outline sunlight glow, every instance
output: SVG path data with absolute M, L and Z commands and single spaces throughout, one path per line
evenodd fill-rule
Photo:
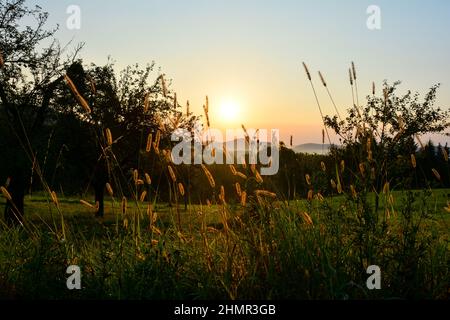
M 237 121 L 239 116 L 240 110 L 240 106 L 236 101 L 230 100 L 224 100 L 220 105 L 220 116 L 222 121 L 227 122 L 232 122 Z

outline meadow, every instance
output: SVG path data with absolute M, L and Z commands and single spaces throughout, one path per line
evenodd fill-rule
M 78 56 L 84 44 L 69 48 L 59 44 L 55 36 L 58 28 L 45 29 L 48 15 L 40 6 L 29 8 L 23 0 L 0 1 L 0 34 L 5 43 L 0 43 L 0 184 L 2 217 L 0 221 L 0 299 L 143 299 L 166 300 L 245 299 L 268 300 L 301 299 L 311 300 L 384 299 L 448 299 L 450 294 L 450 253 L 449 249 L 450 181 L 449 146 L 422 142 L 420 138 L 431 134 L 448 136 L 450 109 L 435 106 L 439 84 L 432 86 L 423 97 L 409 90 L 399 94 L 400 82 L 373 84 L 363 103 L 358 90 L 362 85 L 353 62 L 344 78 L 349 86 L 346 112 L 337 104 L 323 72 L 312 73 L 305 62 L 291 66 L 289 79 L 303 67 L 315 106 L 310 104 L 301 107 L 315 109 L 321 121 L 322 150 L 329 149 L 327 154 L 311 155 L 294 152 L 292 134 L 289 145 L 275 138 L 264 145 L 266 162 L 253 163 L 246 149 L 245 160 L 235 165 L 180 164 L 174 161 L 172 133 L 179 132 L 191 137 L 199 133 L 201 147 L 210 151 L 212 156 L 226 153 L 226 143 L 217 151 L 210 133 L 215 130 L 214 107 L 206 95 L 200 114 L 193 112 L 188 101 L 181 105 L 170 79 L 153 62 L 142 67 L 135 63 L 118 72 L 112 58 L 101 66 Z M 246 145 L 260 145 L 259 129 L 247 130 L 245 125 L 252 122 L 256 109 L 244 117 L 236 117 L 236 103 L 222 105 L 223 118 L 231 117 L 241 125 Z M 81 273 L 81 289 L 67 286 L 69 266 L 78 266 Z M 372 266 L 379 267 L 380 287 L 375 289 L 368 281 Z M 274 163 L 279 170 L 272 175 L 263 175 L 264 165 Z M 300 109 L 287 117 L 291 123 L 303 116 Z M 274 100 L 272 106 L 274 114 L 283 102 Z M 333 108 L 333 115 L 325 115 L 325 104 Z M 183 156 L 192 157 L 189 148 Z
M 173 114 L 167 119 L 155 118 L 149 97 L 136 88 L 136 92 L 143 101 L 137 108 L 137 127 L 119 120 L 121 131 L 79 119 L 75 139 L 67 133 L 66 126 L 58 126 L 62 145 L 73 143 L 74 154 L 61 161 L 61 152 L 52 152 L 54 163 L 44 157 L 42 163 L 56 170 L 45 172 L 38 159 L 33 162 L 34 178 L 39 181 L 27 196 L 20 198 L 21 189 L 8 178 L 1 191 L 6 200 L 5 217 L 0 232 L 0 293 L 2 298 L 23 299 L 384 299 L 448 299 L 450 282 L 449 227 L 450 204 L 448 146 L 423 145 L 418 136 L 419 132 L 441 132 L 446 126 L 446 114 L 432 109 L 436 87 L 432 88 L 421 106 L 410 93 L 400 98 L 394 94 L 396 85 L 385 84 L 382 98 L 375 97 L 375 86 L 366 106 L 350 108 L 345 121 L 323 116 L 324 128 L 331 128 L 345 140 L 341 147 L 333 147 L 327 155 L 307 156 L 295 153 L 280 142 L 280 171 L 274 176 L 261 176 L 261 166 L 255 164 L 225 165 L 174 165 L 170 132 L 192 118 L 188 108 L 185 114 L 177 111 L 176 96 L 168 97 L 164 77 L 157 80 L 163 91 L 163 99 L 173 100 Z M 68 290 L 66 267 L 78 265 L 82 276 L 82 290 Z M 91 109 L 67 74 L 66 82 L 76 101 L 90 118 Z M 381 288 L 373 289 L 368 284 L 368 269 L 375 264 L 381 272 Z M 356 93 L 356 72 L 353 65 L 349 82 Z M 204 110 L 209 129 L 209 109 L 207 97 Z M 315 91 L 308 68 L 304 65 L 307 77 Z M 322 140 L 329 139 L 328 130 L 322 130 Z M 66 167 L 61 176 L 55 175 L 58 167 Z M 76 184 L 84 189 L 83 194 L 74 192 Z M 246 143 L 252 139 L 243 125 Z M 87 140 L 80 145 L 78 136 L 84 136 Z M 152 117 L 141 122 L 140 115 Z M 404 108 L 404 101 L 409 101 L 410 108 Z M 319 73 L 324 88 L 327 84 Z M 79 172 L 92 172 L 84 177 Z M 429 120 L 424 126 L 422 116 Z M 22 199 L 25 207 L 18 209 Z M 37 159 L 32 150 L 29 155 Z
M 187 211 L 165 203 L 153 203 L 153 213 L 148 215 L 148 204 L 140 201 L 128 202 L 126 210 L 111 197 L 107 198 L 104 218 L 95 218 L 95 210 L 83 204 L 75 197 L 59 198 L 57 210 L 51 198 L 42 192 L 26 198 L 26 208 L 29 213 L 24 230 L 2 228 L 0 235 L 1 298 L 50 299 L 360 299 L 449 298 L 449 239 L 448 226 L 450 213 L 446 211 L 449 190 L 443 189 L 426 193 L 419 191 L 412 192 L 394 191 L 387 197 L 396 199 L 392 207 L 383 195 L 376 222 L 370 224 L 361 217 L 353 198 L 344 195 L 308 200 L 275 201 L 266 197 L 250 200 L 245 206 L 241 204 L 189 205 Z M 82 290 L 67 290 L 65 268 L 71 264 L 80 265 L 82 272 Z M 366 268 L 372 264 L 379 265 L 382 272 L 382 290 L 368 290 L 366 286 Z M 58 211 L 63 212 L 66 238 L 59 238 L 60 230 Z M 385 213 L 388 207 L 393 215 L 386 220 Z M 181 212 L 181 226 L 177 222 L 177 212 Z M 374 196 L 370 193 L 367 200 L 373 204 Z

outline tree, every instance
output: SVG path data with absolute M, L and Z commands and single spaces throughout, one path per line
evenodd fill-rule
M 138 65 L 130 66 L 121 71 L 117 78 L 114 65 L 110 60 L 105 66 L 97 66 L 93 64 L 85 68 L 80 60 L 66 71 L 77 91 L 88 103 L 90 112 L 86 113 L 67 87 L 66 93 L 59 97 L 60 129 L 64 131 L 66 121 L 70 121 L 74 117 L 79 121 L 79 125 L 76 129 L 81 130 L 80 136 L 86 136 L 84 160 L 77 164 L 73 163 L 70 150 L 80 148 L 79 142 L 70 138 L 76 133 L 72 131 L 67 139 L 59 142 L 68 145 L 69 150 L 63 160 L 72 167 L 83 172 L 89 172 L 95 195 L 95 201 L 98 205 L 97 216 L 103 216 L 103 208 L 105 184 L 109 182 L 121 195 L 136 195 L 137 190 L 142 188 L 135 185 L 131 173 L 135 169 L 139 169 L 141 173 L 141 179 L 144 171 L 148 172 L 152 163 L 156 162 L 158 155 L 145 151 L 149 133 L 156 137 L 156 132 L 160 132 L 161 139 L 160 150 L 170 147 L 170 133 L 177 127 L 190 128 L 197 118 L 191 114 L 185 116 L 179 110 L 180 106 L 176 100 L 175 94 L 166 89 L 164 78 L 160 75 L 152 82 L 150 78 L 154 69 L 154 63 L 142 68 Z M 159 174 L 165 168 L 159 167 L 155 171 Z M 75 170 L 72 175 L 77 175 Z M 68 135 L 62 131 L 62 135 Z
M 23 215 L 24 199 L 24 194 L 31 166 L 35 158 L 35 143 L 42 138 L 40 130 L 46 123 L 50 114 L 55 92 L 61 84 L 63 79 L 62 73 L 72 62 L 73 58 L 81 47 L 77 48 L 71 58 L 62 61 L 63 50 L 54 38 L 57 28 L 48 30 L 44 29 L 48 16 L 38 5 L 31 9 L 24 5 L 24 0 L 8 0 L 0 2 L 0 54 L 2 58 L 0 74 L 0 110 L 8 126 L 7 135 L 2 137 L 7 141 L 9 149 L 3 153 L 2 177 L 7 176 L 9 181 L 8 189 L 12 197 L 12 201 L 8 201 L 5 210 L 5 217 L 9 225 L 21 223 Z M 23 21 L 31 21 L 27 26 L 21 27 Z
M 370 173 L 375 173 L 366 181 L 370 184 L 367 189 L 375 188 L 376 194 L 376 211 L 378 207 L 378 196 L 386 182 L 391 182 L 395 177 L 394 173 L 398 164 L 398 158 L 403 157 L 409 160 L 411 155 L 416 153 L 417 146 L 414 142 L 415 139 L 420 142 L 420 135 L 431 133 L 441 133 L 450 126 L 448 119 L 449 114 L 447 110 L 434 106 L 438 85 L 434 85 L 425 96 L 423 102 L 419 102 L 419 93 L 412 94 L 410 90 L 402 96 L 396 95 L 396 90 L 400 82 L 395 82 L 392 86 L 385 82 L 383 86 L 383 97 L 367 96 L 367 106 L 362 108 L 355 106 L 349 109 L 347 118 L 340 122 L 337 117 L 325 116 L 325 125 L 334 130 L 339 137 L 344 146 L 343 150 L 339 151 L 353 156 L 347 156 L 356 162 L 360 159 L 367 159 L 361 165 Z M 355 163 L 356 167 L 361 164 Z

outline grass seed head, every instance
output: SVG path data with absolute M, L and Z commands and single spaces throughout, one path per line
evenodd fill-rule
M 147 138 L 146 151 L 146 152 L 150 152 L 151 151 L 152 141 L 152 133 L 149 133 Z
M 353 80 L 357 81 L 356 80 L 357 78 L 356 75 L 356 70 L 354 62 L 352 60 L 351 64 L 353 75 Z
M 50 192 L 52 200 L 55 205 L 58 206 L 59 204 L 56 192 L 55 191 L 51 191 L 51 194 Z
M 257 183 L 261 184 L 263 183 L 263 179 L 259 172 L 256 170 L 255 171 L 255 178 Z
M 81 205 L 82 204 L 88 208 L 94 210 L 96 209 L 95 206 L 88 202 L 82 199 L 80 201 Z
M 109 128 L 106 128 L 105 132 L 106 136 L 106 138 L 108 146 L 111 146 L 113 143 L 112 134 Z
M 111 183 L 106 183 L 106 188 L 108 193 L 112 198 L 114 193 L 112 188 L 110 184 Z
M 301 214 L 304 221 L 309 225 L 313 225 L 313 223 L 312 219 L 308 213 L 306 212 L 302 212 Z
M 145 179 L 147 184 L 150 185 L 151 185 L 151 181 L 152 183 L 150 175 L 147 173 L 145 173 Z
M 175 183 L 177 179 L 176 180 L 176 176 L 175 173 L 173 169 L 169 164 L 168 169 L 169 173 L 171 178 L 174 183 Z
M 255 194 L 258 196 L 263 196 L 272 198 L 276 198 L 276 194 L 267 190 L 255 190 Z
M 3 195 L 8 201 L 12 202 L 12 197 L 11 195 L 5 187 L 1 186 L 0 188 Z
M 435 176 L 437 180 L 441 181 L 441 177 L 438 171 L 434 168 L 432 168 L 433 175 Z
M 244 208 L 246 205 L 247 195 L 246 191 L 243 191 L 241 194 L 241 204 Z
M 162 235 L 162 233 L 160 229 L 154 226 L 151 226 L 151 228 L 152 232 L 157 234 L 158 235 Z
M 209 113 L 207 108 L 206 105 L 203 105 L 203 107 L 205 115 L 207 127 L 209 128 L 210 126 Z
M 247 179 L 247 176 L 244 174 L 240 172 L 238 172 L 235 174 L 243 179 Z
M 64 78 L 65 80 L 70 89 L 81 106 L 82 106 L 86 113 L 91 113 L 91 109 L 86 101 L 81 95 L 78 91 L 75 85 L 68 75 L 66 74 L 65 73 Z
M 160 141 L 161 137 L 161 131 L 159 130 L 158 129 L 156 134 L 155 141 L 155 142 L 158 148 L 159 148 Z
M 223 202 L 221 203 L 225 203 L 225 190 L 223 185 L 222 184 L 220 188 L 220 192 L 219 199 Z
M 322 83 L 324 87 L 327 87 L 327 84 L 321 72 L 319 71 L 318 73 Z
M 235 186 L 237 195 L 240 197 L 242 193 L 240 185 L 237 181 L 235 184 Z
M 147 191 L 144 190 L 141 194 L 140 197 L 140 201 L 143 202 L 144 202 L 145 199 L 147 194 Z
M 178 189 L 182 197 L 183 196 L 185 195 L 185 190 L 183 185 L 180 181 L 178 184 Z
M 168 163 L 173 163 L 172 153 L 171 150 L 167 149 L 163 150 L 163 155 Z
M 444 210 L 448 212 L 449 214 L 450 212 L 450 202 L 447 202 L 447 206 L 443 208 L 445 209 Z
M 333 178 L 332 180 L 331 178 L 330 183 L 332 188 L 335 189 L 336 189 L 337 186 Z
M 306 62 L 302 62 L 304 68 L 307 76 L 309 80 L 310 82 L 311 80 L 311 76 L 308 68 L 306 64 L 304 63 Z
M 177 95 L 175 91 L 173 99 L 173 105 L 174 109 L 177 109 L 178 108 Z
M 411 154 L 411 163 L 413 168 L 415 169 L 417 165 L 415 155 L 413 154 Z
M 307 183 L 307 185 L 311 185 L 311 179 L 309 174 L 306 174 L 305 177 L 305 179 Z

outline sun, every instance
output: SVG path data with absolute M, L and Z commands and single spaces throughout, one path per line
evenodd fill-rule
M 236 121 L 238 118 L 240 110 L 240 106 L 239 103 L 233 100 L 223 100 L 220 104 L 220 116 L 222 121 L 231 122 Z

